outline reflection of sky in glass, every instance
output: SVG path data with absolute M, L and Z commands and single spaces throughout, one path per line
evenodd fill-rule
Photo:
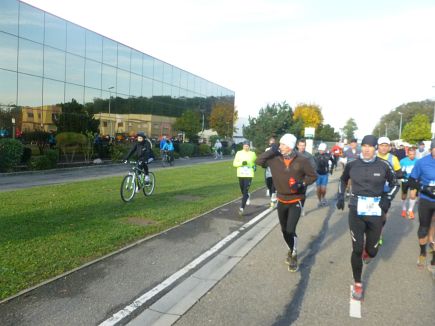
M 107 38 L 103 37 L 103 62 L 110 65 L 115 66 L 117 65 L 117 44 L 113 41 Z
M 142 95 L 142 89 L 141 91 L 142 85 L 142 77 L 138 75 L 132 73 L 130 79 L 131 77 L 130 90 L 130 95 L 133 96 L 138 97 Z
M 2 30 L 15 35 L 18 35 L 18 2 L 14 0 L 1 0 L 0 21 L 0 30 Z
M 20 36 L 37 42 L 42 43 L 44 38 L 44 16 L 43 12 L 26 4 L 21 3 L 20 8 L 20 13 L 19 22 L 20 26 L 19 30 Z
M 67 25 L 67 51 L 78 55 L 83 56 L 85 55 L 85 29 L 74 24 L 68 22 Z
M 64 51 L 66 47 L 66 22 L 58 17 L 53 16 L 47 13 L 45 16 L 45 40 L 44 38 L 45 45 L 49 45 L 56 48 Z
M 143 58 L 143 75 L 144 77 L 153 78 L 154 74 L 154 58 L 151 57 L 147 55 L 144 55 Z
M 44 79 L 43 95 L 43 105 L 54 105 L 62 103 L 64 103 L 64 88 L 65 84 L 62 82 L 55 81 L 48 79 Z
M 162 96 L 163 94 L 163 84 L 160 82 L 154 80 L 153 83 L 153 96 Z
M 0 42 L 1 46 L 0 57 L 0 68 L 8 69 L 17 71 L 17 50 L 18 42 L 17 37 L 13 36 L 0 32 Z
M 164 67 L 163 74 L 163 81 L 166 83 L 170 84 L 172 81 L 172 65 L 171 65 L 164 63 L 163 66 Z
M 110 87 L 116 87 L 116 68 L 103 64 L 102 67 L 102 90 L 106 90 Z M 116 91 L 116 89 L 113 90 Z
M 20 72 L 32 74 L 39 76 L 42 76 L 43 70 L 42 72 L 43 64 L 43 49 L 42 45 L 29 41 L 23 39 L 19 39 L 19 45 L 18 68 Z
M 37 106 L 42 106 L 42 78 L 38 77 L 29 76 L 24 74 L 18 74 L 18 101 L 17 106 L 30 106 L 32 107 Z
M 87 30 L 86 33 L 86 57 L 94 60 L 100 62 L 102 62 L 102 36 L 95 33 Z
M 100 63 L 90 60 L 86 60 L 85 77 L 85 85 L 91 87 L 97 88 L 101 88 L 101 68 L 102 70 L 101 63 Z
M 16 80 L 17 82 L 17 73 L 13 72 L 7 71 L 0 69 L 0 105 L 11 105 L 16 104 L 17 85 Z
M 154 62 L 154 74 L 153 78 L 156 80 L 161 81 L 163 80 L 163 62 L 159 60 L 156 59 Z
M 46 77 L 63 81 L 65 80 L 65 52 L 47 47 L 45 47 L 44 54 L 44 76 Z
M 148 97 L 148 98 L 152 97 L 153 93 L 153 87 L 152 80 L 148 78 L 144 77 L 142 79 L 142 96 L 144 97 Z
M 134 74 L 142 75 L 142 53 L 139 52 L 135 50 L 132 50 L 131 57 L 131 72 L 136 73 Z
M 97 98 L 101 98 L 101 90 L 97 89 L 96 89 L 85 87 L 85 103 L 91 103 Z
M 79 86 L 67 83 L 66 85 L 65 92 L 65 102 L 69 102 L 73 99 L 75 99 L 78 103 L 83 104 L 84 88 L 83 86 Z
M 84 59 L 78 56 L 67 53 L 66 60 L 66 81 L 72 83 L 78 84 L 80 85 L 84 85 Z
M 173 67 L 172 74 L 172 85 L 176 86 L 180 86 L 180 76 L 181 72 L 179 68 Z
M 127 71 L 130 71 L 130 60 L 131 52 L 130 48 L 120 44 L 118 44 L 118 68 L 123 69 Z
M 116 89 L 117 93 L 123 94 L 128 96 L 129 94 L 130 74 L 129 72 L 126 72 L 122 70 L 118 69 L 117 74 L 117 80 Z

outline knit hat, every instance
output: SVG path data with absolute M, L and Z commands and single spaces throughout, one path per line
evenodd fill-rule
M 281 143 L 288 146 L 289 147 L 293 149 L 295 147 L 297 139 L 296 138 L 293 134 L 286 134 L 281 137 L 280 142 Z
M 247 145 L 250 146 L 250 141 L 249 140 L 245 140 L 244 142 L 243 140 L 243 145 Z
M 371 135 L 365 135 L 362 140 L 361 145 L 369 145 L 375 147 L 376 147 L 377 143 L 377 138 L 375 136 Z
M 322 144 L 319 144 L 318 149 L 320 151 L 325 151 L 327 147 L 328 146 L 324 143 L 320 143 Z

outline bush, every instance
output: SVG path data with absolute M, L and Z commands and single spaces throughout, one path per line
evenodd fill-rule
M 211 149 L 209 145 L 205 144 L 200 144 L 198 149 L 200 157 L 201 156 L 207 156 L 211 154 Z
M 0 172 L 4 172 L 11 171 L 13 167 L 19 164 L 24 150 L 24 146 L 19 140 L 11 139 L 0 139 Z
M 223 147 L 223 155 L 231 155 L 231 149 L 232 151 L 231 147 Z
M 111 147 L 111 152 L 110 150 L 111 156 L 111 160 L 114 162 L 118 161 L 122 161 L 128 152 L 129 150 L 132 145 L 128 144 L 113 144 Z
M 59 158 L 58 152 L 55 150 L 48 150 L 45 154 L 40 156 L 32 157 L 29 162 L 29 168 L 33 170 L 43 170 L 56 168 L 57 166 L 58 156 Z
M 195 145 L 191 143 L 181 143 L 179 147 L 180 150 L 179 155 L 180 153 L 180 157 L 192 157 L 195 152 Z
M 88 138 L 84 135 L 79 133 L 71 132 L 64 132 L 56 135 L 56 142 L 63 153 L 67 162 L 72 162 L 74 158 L 75 153 L 77 149 L 83 149 L 83 147 L 88 145 Z M 68 152 L 70 152 L 70 158 L 68 158 Z
M 21 157 L 21 163 L 26 164 L 28 164 L 31 158 L 32 154 L 32 149 L 28 147 L 24 147 L 23 153 Z

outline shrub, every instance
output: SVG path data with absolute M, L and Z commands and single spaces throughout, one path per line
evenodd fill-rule
M 231 155 L 231 147 L 223 147 L 223 155 Z
M 0 171 L 3 172 L 12 171 L 13 167 L 19 164 L 24 150 L 24 146 L 19 140 L 11 139 L 0 139 Z
M 35 130 L 37 131 L 27 132 L 23 133 L 22 137 L 23 139 L 26 143 L 30 143 L 34 142 L 37 144 L 40 154 L 43 155 L 44 150 L 45 146 L 49 144 L 50 133 L 47 132 L 42 130 Z
M 198 149 L 200 157 L 201 156 L 206 156 L 211 154 L 211 149 L 209 145 L 205 144 L 200 144 Z
M 31 158 L 32 154 L 32 149 L 28 147 L 24 147 L 22 156 L 21 157 L 21 163 L 26 164 L 28 164 Z
M 123 160 L 126 155 L 128 152 L 131 146 L 130 144 L 113 144 L 111 147 L 111 160 L 114 162 Z
M 191 143 L 181 143 L 179 147 L 180 149 L 180 153 L 179 151 L 180 157 L 186 157 L 186 156 L 190 157 L 194 154 L 195 150 L 195 145 Z
M 64 132 L 56 135 L 56 142 L 63 153 L 67 162 L 69 161 L 72 162 L 76 151 L 78 149 L 88 145 L 88 140 L 86 136 L 82 134 L 73 132 Z M 68 159 L 68 152 L 67 148 L 72 150 L 70 159 Z
M 56 168 L 59 155 L 57 151 L 55 150 L 48 150 L 45 154 L 40 156 L 32 157 L 29 162 L 29 168 L 33 170 L 43 170 Z

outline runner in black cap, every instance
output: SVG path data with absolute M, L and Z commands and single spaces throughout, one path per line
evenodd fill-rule
M 361 153 L 359 158 L 346 164 L 345 168 L 341 177 L 337 198 L 337 208 L 344 210 L 344 200 L 346 185 L 350 179 L 352 182 L 352 191 L 349 202 L 349 225 L 352 241 L 353 251 L 351 257 L 351 262 L 354 280 L 352 295 L 354 299 L 359 300 L 363 299 L 363 290 L 361 279 L 363 262 L 368 263 L 370 259 L 376 256 L 378 249 L 378 244 L 386 211 L 390 208 L 391 201 L 399 188 L 397 180 L 391 167 L 386 161 L 381 159 L 376 156 L 375 152 L 377 141 L 376 137 L 372 135 L 368 135 L 363 138 L 362 143 Z M 391 191 L 387 193 L 384 192 L 384 185 L 386 181 L 389 183 Z

